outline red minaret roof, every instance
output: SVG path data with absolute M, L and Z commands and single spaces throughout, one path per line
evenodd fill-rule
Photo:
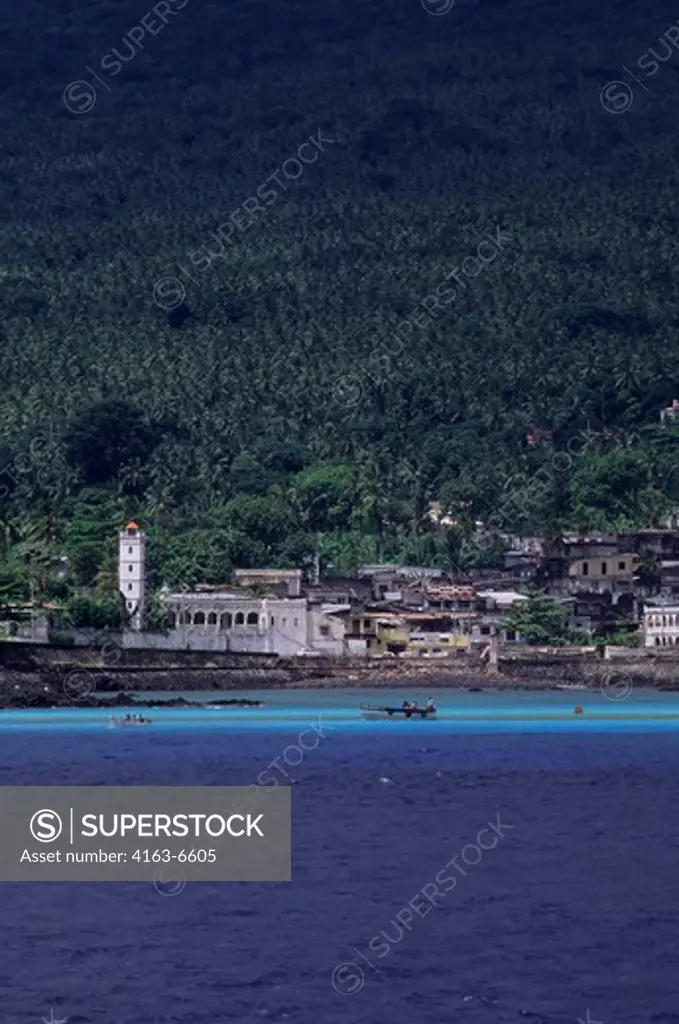
M 126 529 L 139 529 L 138 525 L 135 521 L 131 521 L 127 524 Z

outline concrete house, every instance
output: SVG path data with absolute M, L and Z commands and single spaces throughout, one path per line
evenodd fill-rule
M 679 418 L 679 401 L 675 397 L 670 406 L 663 408 L 660 413 L 660 421 L 665 425 L 674 425 Z
M 679 604 L 670 605 L 645 605 L 643 613 L 643 629 L 644 647 L 661 647 L 676 646 L 679 642 Z

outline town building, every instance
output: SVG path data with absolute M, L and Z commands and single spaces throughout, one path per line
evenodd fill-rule
M 300 597 L 301 591 L 302 571 L 298 569 L 234 569 L 234 580 L 237 586 L 244 588 L 253 587 L 262 587 L 270 590 L 274 589 L 279 595 L 294 598 Z
M 558 540 L 547 545 L 542 569 L 538 575 L 549 596 L 571 606 L 570 624 L 600 636 L 627 629 L 638 614 L 637 600 L 639 556 L 628 539 L 616 533 L 592 531 L 580 533 L 567 532 Z
M 665 529 L 676 531 L 679 530 L 679 506 L 674 506 L 667 514 L 659 519 L 660 525 Z
M 130 631 L 123 634 L 123 646 L 268 654 L 291 656 L 315 654 L 342 655 L 346 653 L 344 617 L 347 609 L 341 606 L 310 607 L 305 598 L 254 597 L 245 590 L 216 586 L 200 588 L 194 591 L 160 593 L 159 600 L 168 612 L 168 628 L 161 632 L 138 633 Z
M 362 565 L 358 570 L 358 579 L 371 581 L 373 599 L 377 601 L 399 602 L 404 600 L 404 592 L 410 588 L 444 578 L 446 574 L 441 569 L 428 567 L 406 566 L 395 564 Z
M 665 647 L 679 645 L 679 604 L 671 605 L 645 605 L 643 612 L 643 629 L 644 647 Z
M 675 398 L 670 406 L 663 408 L 660 413 L 660 419 L 663 424 L 668 425 L 674 425 L 679 417 L 679 401 Z
M 505 539 L 509 546 L 511 553 L 541 557 L 544 552 L 544 543 L 542 538 L 537 536 L 506 535 Z
M 309 638 L 307 615 L 307 601 L 303 598 L 254 598 L 244 591 L 219 587 L 208 587 L 195 592 L 164 593 L 159 598 L 168 610 L 171 621 L 169 633 L 182 648 L 295 655 L 307 650 Z
M 323 578 L 316 583 L 306 584 L 302 587 L 302 593 L 312 605 L 326 604 L 339 605 L 347 605 L 353 607 L 362 606 L 372 601 L 372 585 L 370 579 L 359 579 L 348 577 L 341 577 L 337 578 Z
M 543 557 L 541 553 L 518 550 L 510 550 L 505 552 L 503 557 L 504 563 L 504 569 L 507 574 L 524 582 L 528 583 L 535 579 L 542 565 Z
M 661 560 L 658 566 L 658 573 L 659 577 L 657 589 L 660 593 L 669 597 L 674 596 L 679 596 L 679 560 Z
M 545 555 L 550 563 L 551 574 L 557 577 L 565 576 L 574 584 L 582 583 L 587 587 L 600 582 L 605 585 L 610 581 L 632 584 L 637 559 L 634 549 L 627 543 L 622 543 L 618 534 L 594 531 L 589 533 L 565 533 L 559 540 L 548 545 Z
M 545 442 L 551 442 L 553 439 L 553 434 L 551 430 L 541 428 L 537 428 L 531 433 L 527 433 L 525 436 L 526 443 L 531 447 L 536 447 Z
M 453 611 L 466 612 L 473 611 L 475 607 L 475 591 L 473 586 L 469 585 L 438 583 L 423 586 L 421 594 L 422 604 L 425 609 L 436 611 Z
M 430 612 L 425 610 L 414 610 L 388 611 L 375 609 L 366 611 L 359 617 L 352 617 L 347 638 L 350 651 L 372 655 L 385 655 L 442 657 L 471 651 L 471 624 L 475 613 Z
M 568 570 L 568 578 L 576 584 L 585 585 L 589 588 L 606 589 L 609 584 L 622 584 L 630 588 L 633 584 L 638 558 L 637 554 L 620 552 L 616 547 L 604 553 L 574 559 L 570 564 Z
M 461 653 L 468 653 L 471 649 L 471 632 L 474 612 L 412 610 L 405 612 L 402 617 L 408 636 L 407 642 L 402 652 L 407 656 L 423 656 L 432 657 L 455 656 Z
M 477 614 L 471 630 L 471 641 L 473 645 L 487 645 L 493 636 L 502 644 L 523 643 L 524 639 L 519 632 L 510 627 L 507 623 L 507 617 L 515 604 L 526 600 L 526 595 L 511 590 L 485 590 L 477 592 L 476 599 Z
M 648 528 L 644 529 L 623 531 L 618 534 L 618 542 L 621 551 L 629 551 L 640 555 L 645 552 L 649 552 L 655 555 L 660 559 L 679 559 L 679 533 L 676 529 L 668 528 Z
M 39 605 L 32 602 L 6 602 L 0 611 L 0 642 L 13 641 L 37 643 L 49 643 L 51 624 L 50 609 L 56 610 L 56 605 Z

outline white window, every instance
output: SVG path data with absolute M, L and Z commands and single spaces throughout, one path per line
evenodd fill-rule
M 128 585 L 128 591 L 131 591 L 133 589 L 133 585 L 134 584 L 130 583 Z
M 128 566 L 129 572 L 132 572 L 133 570 L 133 566 L 131 565 Z
M 128 553 L 131 554 L 133 553 L 133 548 L 131 547 L 128 548 Z
M 294 627 L 298 627 L 299 623 L 299 621 L 296 617 L 294 620 Z

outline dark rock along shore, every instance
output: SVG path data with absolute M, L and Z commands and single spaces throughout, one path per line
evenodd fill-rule
M 176 707 L 181 708 L 205 706 L 203 701 L 192 701 L 180 696 L 163 699 L 146 699 L 122 690 L 108 697 L 98 696 L 96 691 L 88 692 L 63 683 L 60 687 L 40 682 L 16 683 L 12 684 L 10 692 L 0 692 L 0 709 L 38 709 L 79 706 L 85 708 L 102 708 L 106 709 Z M 229 698 L 225 699 L 214 699 L 210 703 L 224 708 L 235 707 L 260 707 L 265 702 L 244 698 Z
M 401 672 L 389 672 L 374 666 L 360 672 L 352 665 L 333 675 L 309 673 L 301 674 L 285 670 L 237 673 L 218 669 L 197 671 L 175 670 L 157 673 L 123 671 L 115 674 L 84 670 L 80 668 L 31 672 L 6 671 L 0 675 L 0 709 L 68 707 L 73 706 L 99 708 L 199 707 L 203 702 L 189 700 L 182 696 L 146 700 L 138 691 L 215 691 L 215 698 L 210 702 L 227 707 L 259 707 L 263 702 L 233 695 L 235 691 L 253 689 L 379 688 L 392 689 L 410 689 L 427 683 L 439 687 L 477 692 L 496 690 L 557 690 L 564 686 L 577 686 L 592 690 L 628 684 L 664 690 L 679 690 L 679 684 L 673 679 L 664 679 L 603 664 L 594 670 L 569 669 L 546 667 L 540 673 L 454 673 L 442 665 L 408 666 Z
M 478 657 L 463 660 L 400 660 L 307 658 L 285 659 L 274 656 L 223 655 L 206 652 L 132 651 L 114 647 L 109 655 L 98 649 L 65 649 L 52 646 L 0 643 L 0 708 L 40 708 L 70 706 L 101 707 L 199 706 L 197 702 L 178 696 L 159 701 L 131 695 L 130 691 L 215 691 L 215 702 L 227 707 L 258 706 L 258 702 L 236 695 L 238 691 L 269 689 L 366 688 L 406 689 L 427 684 L 459 690 L 555 690 L 565 685 L 596 689 L 626 685 L 667 690 L 679 689 L 679 660 L 649 657 L 642 652 L 628 661 L 606 661 L 596 655 L 540 651 L 509 653 L 500 658 L 499 672 L 491 674 Z

